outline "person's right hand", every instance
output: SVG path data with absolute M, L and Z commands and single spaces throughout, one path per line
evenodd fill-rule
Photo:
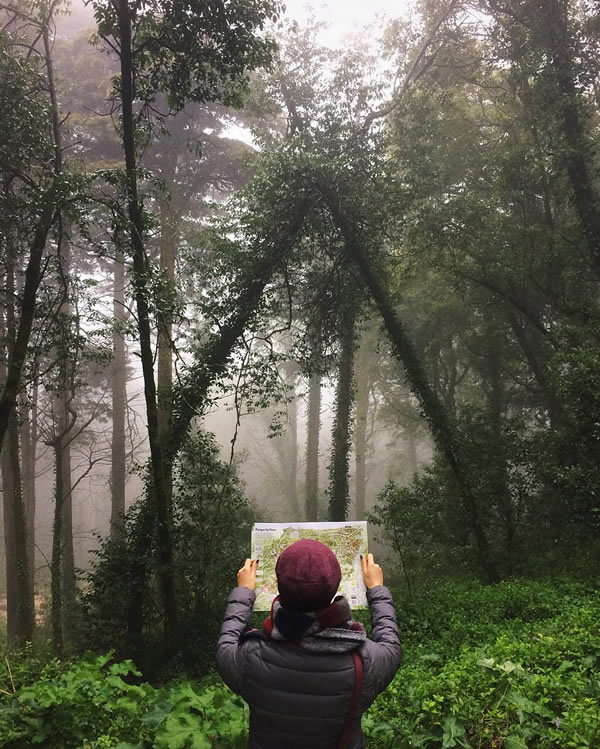
M 243 567 L 238 571 L 237 578 L 238 586 L 247 588 L 251 590 L 255 590 L 256 584 L 256 577 L 258 564 L 258 560 L 246 559 Z
M 367 588 L 369 589 L 378 585 L 383 585 L 383 572 L 380 566 L 374 562 L 373 554 L 370 553 L 366 555 L 361 555 L 361 562 L 364 582 Z

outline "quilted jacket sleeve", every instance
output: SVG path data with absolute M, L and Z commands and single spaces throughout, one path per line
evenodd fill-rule
M 375 695 L 383 691 L 392 680 L 400 665 L 402 658 L 402 651 L 395 611 L 391 594 L 388 588 L 384 586 L 375 586 L 367 591 L 367 598 L 371 611 L 372 629 L 369 647 L 371 685 Z
M 218 672 L 232 691 L 240 693 L 242 686 L 246 656 L 248 651 L 247 643 L 240 648 L 239 640 L 244 631 L 248 628 L 255 596 L 255 592 L 245 587 L 237 587 L 229 594 L 224 619 L 217 645 L 216 663 Z

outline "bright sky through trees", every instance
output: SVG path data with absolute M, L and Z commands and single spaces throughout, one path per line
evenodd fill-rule
M 336 45 L 343 44 L 344 35 L 361 30 L 366 25 L 374 23 L 383 18 L 392 18 L 407 14 L 412 4 L 411 0 L 329 0 L 325 3 L 321 0 L 286 0 L 286 17 L 297 20 L 301 23 L 312 14 L 318 19 L 322 19 L 329 27 L 323 32 L 323 41 L 329 45 Z

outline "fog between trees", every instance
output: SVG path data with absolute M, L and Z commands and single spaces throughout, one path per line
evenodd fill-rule
M 231 576 L 247 551 L 251 521 L 366 518 L 403 576 L 469 572 L 490 583 L 541 569 L 588 568 L 597 561 L 599 468 L 598 295 L 600 216 L 597 197 L 598 28 L 591 4 L 546 1 L 419 3 L 410 21 L 400 18 L 385 25 L 381 40 L 357 39 L 337 51 L 318 46 L 318 21 L 289 24 L 273 0 L 249 0 L 212 7 L 181 2 L 133 8 L 126 0 L 78 5 L 33 0 L 24 4 L 2 2 L 0 122 L 3 390 L 0 406 L 4 516 L 2 583 L 6 578 L 9 641 L 19 645 L 34 635 L 33 593 L 42 594 L 56 652 L 90 644 L 140 658 L 151 642 L 168 660 L 177 633 L 208 616 L 214 627 Z M 192 654 L 200 671 L 210 648 Z

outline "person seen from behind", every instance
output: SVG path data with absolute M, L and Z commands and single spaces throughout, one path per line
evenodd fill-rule
M 362 556 L 362 569 L 372 621 L 372 631 L 370 639 L 361 624 L 353 621 L 349 604 L 343 596 L 335 596 L 342 576 L 340 566 L 333 551 L 319 540 L 303 539 L 284 549 L 275 566 L 279 593 L 261 630 L 248 629 L 254 600 L 258 561 L 247 559 L 237 576 L 238 585 L 229 596 L 217 648 L 217 670 L 227 685 L 248 703 L 250 710 L 248 749 L 361 749 L 367 746 L 361 727 L 361 715 L 392 680 L 401 662 L 402 651 L 391 593 L 383 584 L 383 571 L 370 554 Z

